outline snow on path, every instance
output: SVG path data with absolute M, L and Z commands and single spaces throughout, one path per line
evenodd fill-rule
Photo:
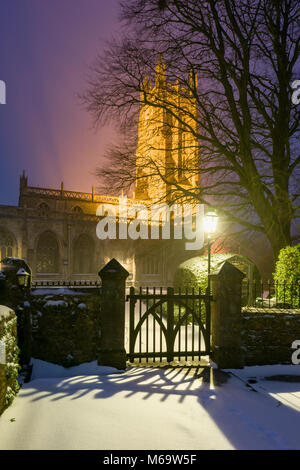
M 61 377 L 62 369 L 56 369 L 50 378 L 36 378 L 23 386 L 11 407 L 4 412 L 0 419 L 0 449 L 175 449 L 300 449 L 299 431 L 300 427 L 300 414 L 286 406 L 278 406 L 276 400 L 252 391 L 238 378 L 232 377 L 223 386 L 215 386 L 185 373 L 179 369 L 166 369 L 133 367 L 123 373 L 101 368 L 92 375 L 86 375 L 83 367 L 77 376 Z M 90 374 L 97 368 L 91 365 L 86 372 Z

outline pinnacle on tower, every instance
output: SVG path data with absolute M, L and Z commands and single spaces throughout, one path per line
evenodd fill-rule
M 144 90 L 148 89 L 148 79 L 146 73 L 145 76 L 142 82 L 142 89 Z
M 21 190 L 25 188 L 26 188 L 26 187 L 28 183 L 28 176 L 27 178 L 26 174 L 24 169 L 23 172 L 21 176 L 20 177 L 20 188 Z
M 197 73 L 195 72 L 193 67 L 191 67 L 189 71 L 189 75 L 188 82 L 190 92 L 194 91 L 192 90 L 197 90 Z
M 145 75 L 141 85 L 141 89 L 142 93 L 145 93 L 149 91 L 151 87 L 151 83 L 146 74 Z
M 145 74 L 144 78 L 141 84 L 141 89 L 140 93 L 141 97 L 141 104 L 144 104 L 147 100 L 146 98 L 148 94 L 151 89 L 151 83 L 146 74 Z
M 156 75 L 155 76 L 155 85 L 158 89 L 158 87 L 165 82 L 165 65 L 162 59 L 162 54 L 159 54 L 159 57 L 158 62 L 155 68 Z

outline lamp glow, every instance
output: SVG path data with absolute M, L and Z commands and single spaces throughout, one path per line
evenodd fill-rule
M 211 234 L 216 232 L 217 225 L 218 221 L 218 217 L 216 213 L 211 211 L 206 214 L 204 218 L 204 230 L 207 234 Z

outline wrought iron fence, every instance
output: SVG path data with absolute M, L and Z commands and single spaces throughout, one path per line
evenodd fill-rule
M 242 302 L 244 306 L 267 308 L 274 308 L 289 309 L 293 308 L 300 309 L 300 281 L 293 283 L 273 281 L 261 282 L 256 281 L 244 280 L 242 286 Z

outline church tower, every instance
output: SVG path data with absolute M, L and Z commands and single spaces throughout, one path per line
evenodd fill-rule
M 168 83 L 166 79 L 165 66 L 160 55 L 155 71 L 155 86 L 151 87 L 151 83 L 146 76 L 142 85 L 138 132 L 138 145 L 136 155 L 136 168 L 137 177 L 135 194 L 137 199 L 145 199 L 154 201 L 167 202 L 171 193 L 176 189 L 172 183 L 178 183 L 182 187 L 196 187 L 198 179 L 197 169 L 199 165 L 199 145 L 195 135 L 197 128 L 197 113 L 196 102 L 191 91 L 197 87 L 196 76 L 190 71 L 188 89 L 179 86 L 179 80 L 174 84 Z

